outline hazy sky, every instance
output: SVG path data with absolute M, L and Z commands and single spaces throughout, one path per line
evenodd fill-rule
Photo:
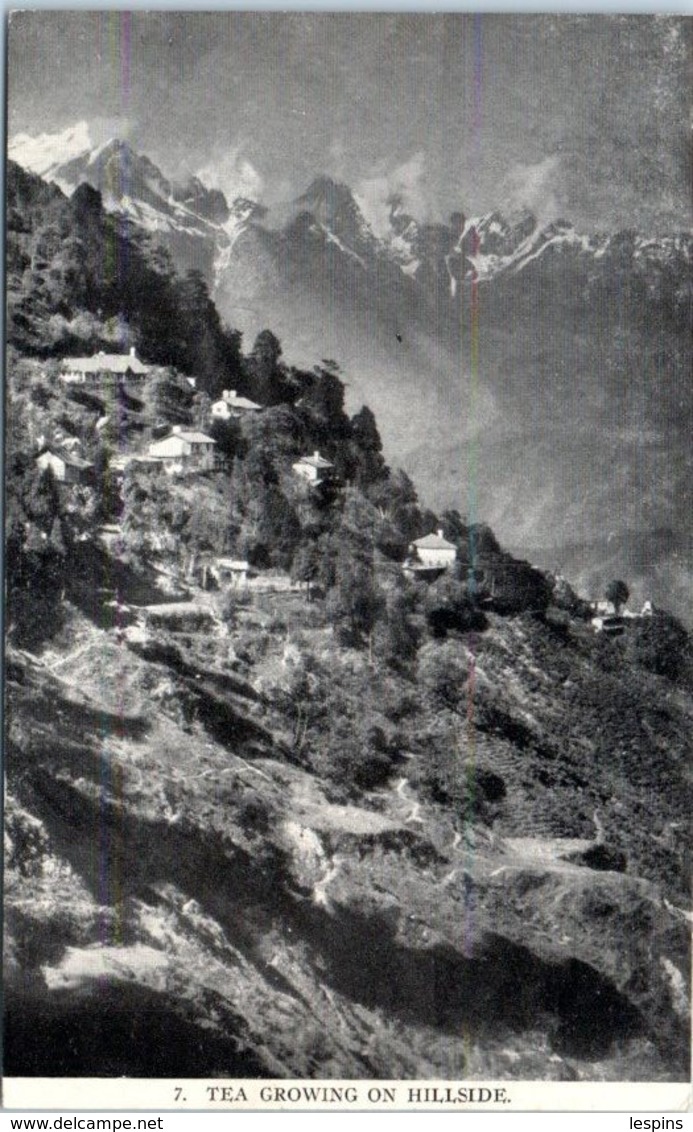
M 9 134 L 54 132 L 86 119 L 95 144 L 117 132 L 158 163 L 168 175 L 197 171 L 231 195 L 246 193 L 270 203 L 295 195 L 320 171 L 349 182 L 375 221 L 388 194 L 397 189 L 417 213 L 439 218 L 455 208 L 476 212 L 498 206 L 527 204 L 546 217 L 560 214 L 590 230 L 625 225 L 661 230 L 691 224 L 690 19 L 650 15 L 629 17 L 474 15 L 118 12 L 40 11 L 14 14 L 9 33 Z

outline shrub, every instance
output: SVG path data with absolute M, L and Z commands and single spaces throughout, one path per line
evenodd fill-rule
M 376 725 L 370 725 L 362 729 L 353 727 L 353 721 L 342 719 L 332 729 L 330 736 L 330 763 L 328 770 L 330 776 L 363 789 L 371 789 L 386 782 L 392 772 L 393 762 L 397 752 L 391 749 L 382 729 Z
M 432 585 L 426 594 L 424 604 L 428 627 L 434 637 L 444 638 L 451 631 L 466 632 L 475 630 L 482 631 L 487 627 L 487 620 L 483 612 L 479 610 L 469 596 L 467 586 L 450 574 L 446 574 Z
M 51 392 L 43 383 L 38 383 L 33 386 L 30 392 L 31 402 L 42 408 L 46 408 L 51 400 Z
M 627 650 L 630 658 L 642 668 L 676 682 L 690 672 L 692 656 L 689 636 L 679 621 L 669 613 L 657 612 L 651 617 L 644 617 L 635 623 L 629 637 Z
M 238 806 L 237 816 L 240 824 L 247 836 L 252 837 L 267 833 L 270 827 L 273 816 L 271 809 L 266 801 L 254 791 L 246 790 L 243 795 Z

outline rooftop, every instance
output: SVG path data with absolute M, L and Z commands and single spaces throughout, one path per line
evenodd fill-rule
M 314 455 L 301 457 L 298 463 L 308 465 L 317 468 L 332 468 L 334 465 L 320 455 L 319 451 L 316 450 L 313 454 Z
M 191 444 L 216 444 L 216 441 L 211 437 L 198 430 L 184 428 L 179 426 L 173 426 L 169 434 L 156 443 L 161 443 L 175 437 L 179 437 Z
M 255 402 L 245 397 L 238 395 L 235 390 L 224 390 L 221 398 L 214 404 L 227 404 L 231 407 L 242 409 L 258 410 L 263 407 Z
M 439 530 L 414 541 L 413 545 L 418 548 L 423 549 L 445 549 L 456 550 L 456 546 L 444 538 L 441 531 Z
M 125 354 L 106 353 L 102 351 L 90 357 L 66 357 L 61 360 L 62 371 L 93 373 L 105 372 L 125 374 L 129 371 L 136 374 L 148 374 L 150 368 L 138 359 L 133 349 L 129 353 Z
M 37 455 L 37 459 L 44 454 L 49 453 L 63 460 L 65 464 L 82 470 L 93 467 L 93 463 L 84 459 L 65 449 L 59 446 L 51 445 L 43 448 Z
M 221 568 L 236 571 L 249 571 L 249 562 L 246 560 L 239 560 L 221 557 L 216 559 L 216 565 Z

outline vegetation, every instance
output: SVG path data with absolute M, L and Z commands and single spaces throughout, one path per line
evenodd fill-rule
M 585 627 L 588 607 L 564 578 L 554 579 L 504 551 L 487 525 L 467 523 L 455 509 L 438 515 L 422 506 L 409 475 L 387 467 L 375 416 L 366 405 L 350 417 L 345 406 L 345 384 L 336 361 L 321 358 L 311 370 L 289 366 L 276 334 L 265 328 L 245 354 L 237 331 L 222 326 L 199 273 L 176 277 L 166 255 L 135 231 L 103 213 L 98 193 L 84 186 L 70 199 L 12 167 L 8 191 L 16 222 L 10 237 L 10 336 L 7 513 L 10 635 L 16 642 L 35 645 L 59 632 L 80 571 L 93 581 L 104 568 L 111 572 L 106 590 L 125 600 L 130 586 L 154 586 L 155 571 L 166 571 L 179 589 L 214 584 L 213 562 L 220 556 L 236 557 L 299 587 L 280 608 L 250 593 L 220 593 L 215 613 L 233 639 L 230 664 L 248 677 L 263 672 L 277 711 L 275 725 L 291 757 L 350 789 L 364 791 L 386 781 L 408 750 L 421 790 L 483 821 L 493 821 L 505 795 L 505 775 L 494 768 L 490 748 L 513 748 L 536 762 L 537 782 L 553 780 L 546 763 L 579 739 L 590 698 L 573 690 L 576 669 L 568 663 L 562 722 L 537 728 L 501 693 L 506 675 L 493 677 L 497 618 L 516 624 L 558 673 L 567 657 L 587 653 L 613 698 L 589 689 L 603 707 L 592 719 L 593 730 L 627 752 L 641 741 L 614 717 L 614 682 L 631 680 L 633 669 L 677 682 L 690 678 L 689 638 L 678 622 L 664 614 L 636 621 L 622 640 L 596 640 Z M 58 381 L 57 355 L 69 350 L 121 349 L 131 341 L 155 368 L 143 387 L 66 391 Z M 216 471 L 173 478 L 135 462 L 116 474 L 115 456 L 136 452 L 175 423 L 209 431 L 220 457 Z M 95 466 L 89 487 L 69 488 L 36 468 L 38 437 L 73 437 Z M 454 565 L 432 582 L 409 581 L 400 568 L 410 542 L 441 526 L 458 551 Z M 263 405 L 263 412 L 227 421 L 211 420 L 211 401 L 229 387 Z M 295 476 L 292 464 L 315 449 L 333 464 L 334 475 L 312 488 Z M 290 639 L 297 652 L 290 671 L 275 668 L 277 641 Z M 117 553 L 104 553 L 98 530 L 102 523 L 119 524 Z M 618 610 L 628 601 L 628 585 L 616 579 L 606 593 Z M 472 733 L 485 752 L 478 762 L 470 746 Z M 530 695 L 537 677 L 527 677 Z
M 606 589 L 605 594 L 606 600 L 612 603 L 617 614 L 620 613 L 621 608 L 626 604 L 630 595 L 629 589 L 626 583 L 621 579 L 617 579 L 610 582 Z

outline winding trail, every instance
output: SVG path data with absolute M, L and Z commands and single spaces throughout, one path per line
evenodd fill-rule
M 411 813 L 403 820 L 408 823 L 415 822 L 419 824 L 424 824 L 423 820 L 420 816 L 421 808 L 421 803 L 417 800 L 410 797 L 406 797 L 404 792 L 409 784 L 408 778 L 404 777 L 399 782 L 396 789 L 396 793 L 403 801 L 412 806 Z
M 69 662 L 78 658 L 92 648 L 94 644 L 93 640 L 90 640 L 79 647 L 73 652 L 56 660 L 51 663 L 42 665 L 49 671 L 52 671 L 61 666 Z M 64 682 L 74 686 L 75 682 L 72 680 L 68 679 Z
M 328 910 L 331 908 L 331 902 L 327 894 L 327 888 L 339 873 L 346 858 L 336 853 L 330 865 L 327 869 L 322 878 L 314 885 L 313 892 L 313 902 L 317 905 L 323 907 Z

